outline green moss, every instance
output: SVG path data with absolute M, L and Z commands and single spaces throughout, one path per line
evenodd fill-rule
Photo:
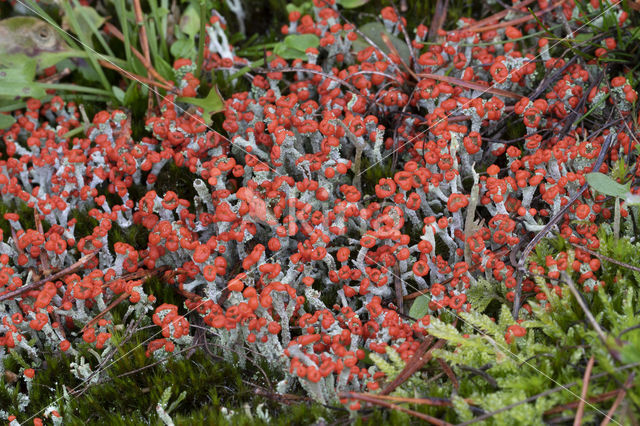
M 162 198 L 167 191 L 172 191 L 179 194 L 180 198 L 188 200 L 194 205 L 192 201 L 197 194 L 193 186 L 193 181 L 199 177 L 196 174 L 192 173 L 185 167 L 179 167 L 171 160 L 167 165 L 165 165 L 158 177 L 157 181 L 154 187 L 157 194 Z
M 35 226 L 34 210 L 22 202 L 18 203 L 4 203 L 0 202 L 0 222 L 0 226 L 5 236 L 5 241 L 11 234 L 10 222 L 4 219 L 4 214 L 9 213 L 16 213 L 19 215 L 21 224 L 24 229 L 30 228 L 34 230 Z M 43 219 L 43 228 L 45 223 Z
M 109 232 L 109 248 L 110 252 L 114 253 L 114 244 L 117 242 L 123 242 L 131 245 L 136 249 L 141 250 L 146 248 L 148 244 L 148 237 L 149 231 L 143 226 L 139 224 L 134 224 L 124 229 L 119 226 L 116 222 L 113 222 L 111 230 Z
M 334 418 L 337 413 L 345 415 L 343 411 L 331 410 L 316 404 L 301 403 L 289 406 L 257 396 L 251 383 L 262 385 L 253 375 L 253 369 L 242 370 L 230 364 L 214 359 L 203 350 L 198 348 L 188 359 L 180 357 L 171 358 L 163 365 L 156 365 L 148 368 L 154 361 L 145 357 L 143 340 L 138 338 L 124 346 L 114 357 L 114 362 L 102 377 L 102 383 L 92 386 L 85 392 L 71 397 L 68 402 L 63 397 L 62 386 L 74 391 L 82 389 L 81 383 L 70 374 L 70 357 L 46 357 L 45 367 L 38 369 L 33 384 L 30 403 L 25 413 L 18 413 L 18 391 L 26 389 L 23 383 L 17 387 L 6 385 L 4 377 L 0 379 L 0 405 L 11 414 L 18 414 L 18 421 L 24 421 L 33 415 L 41 415 L 40 410 L 57 400 L 57 404 L 66 424 L 161 424 L 154 409 L 165 389 L 172 387 L 170 403 L 184 391 L 186 396 L 170 414 L 177 424 L 273 424 L 277 425 L 304 424 L 321 417 L 327 420 Z M 273 419 L 268 423 L 259 420 L 256 411 L 259 404 Z M 9 358 L 5 363 L 6 369 L 17 372 L 19 366 Z M 223 407 L 236 413 L 228 419 L 220 413 Z M 80 352 L 91 361 L 91 355 L 86 349 Z

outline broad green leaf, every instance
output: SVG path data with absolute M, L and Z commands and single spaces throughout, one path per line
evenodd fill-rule
M 295 11 L 300 12 L 301 12 L 301 9 L 294 4 L 292 3 L 288 3 L 285 8 L 288 14 Z
M 155 9 L 155 13 L 154 18 L 155 19 L 157 20 L 169 15 L 170 12 L 169 9 L 163 7 L 159 7 Z
M 6 129 L 8 128 L 16 122 L 15 118 L 10 115 L 2 114 L 0 114 L 0 129 Z
M 78 25 L 77 31 L 81 33 L 76 35 L 83 36 L 81 39 L 91 39 L 93 32 L 101 27 L 104 23 L 107 20 L 99 14 L 94 8 L 87 6 L 77 6 L 72 9 L 73 11 L 74 17 Z M 68 28 L 74 28 L 69 23 L 69 17 L 65 15 L 63 19 L 63 24 Z
M 172 44 L 170 48 L 170 51 L 174 58 L 195 58 L 196 53 L 195 44 L 194 40 L 189 38 L 182 38 L 184 39 L 179 39 Z
M 640 195 L 634 194 L 630 192 L 628 192 L 621 198 L 623 198 L 625 203 L 629 205 L 640 205 Z
M 82 75 L 83 78 L 89 81 L 100 81 L 100 77 L 96 70 L 91 66 L 86 66 L 86 63 L 85 66 L 79 66 L 78 69 Z
M 56 29 L 45 21 L 31 17 L 14 17 L 0 21 L 0 68 L 21 68 L 24 63 L 31 61 L 36 64 L 36 70 L 41 70 L 57 63 L 65 58 L 76 56 L 78 52 L 70 49 Z
M 623 185 L 617 182 L 610 177 L 602 173 L 596 172 L 586 174 L 585 177 L 589 185 L 595 190 L 603 194 L 618 197 L 624 197 L 629 191 L 630 187 L 630 183 Z
M 388 54 L 391 53 L 390 50 L 383 41 L 380 34 L 385 33 L 406 64 L 410 62 L 410 53 L 409 48 L 406 43 L 397 37 L 390 34 L 386 29 L 383 24 L 376 22 L 371 22 L 360 27 L 360 31 L 364 34 L 382 51 Z M 369 47 L 369 43 L 360 37 L 358 37 L 353 43 L 354 50 L 358 52 Z
M 419 295 L 414 301 L 411 307 L 409 312 L 409 316 L 418 320 L 422 318 L 430 311 L 428 306 L 430 301 L 428 297 L 424 295 Z
M 288 47 L 283 43 L 279 43 L 281 44 L 276 45 L 273 51 L 275 55 L 287 60 L 298 59 L 305 59 L 306 55 L 304 52 L 294 49 Z
M 274 54 L 285 59 L 305 59 L 306 55 L 305 51 L 310 47 L 319 47 L 319 38 L 312 34 L 304 34 L 298 35 L 296 34 L 287 36 L 282 43 L 277 44 L 274 49 Z
M 140 92 L 138 84 L 134 81 L 135 82 L 131 82 L 124 95 L 123 102 L 124 105 L 130 106 L 138 100 L 140 96 Z
M 284 40 L 284 44 L 288 47 L 305 52 L 307 48 L 312 47 L 319 47 L 319 39 L 316 35 L 310 34 L 295 34 L 293 35 L 288 35 Z
M 348 9 L 355 8 L 362 6 L 368 3 L 370 1 L 368 0 L 338 0 L 338 4 L 344 8 Z
M 14 68 L 0 68 L 0 97 L 10 98 L 23 97 L 30 97 L 39 98 L 43 97 L 47 94 L 44 89 L 38 86 L 37 82 L 35 82 L 35 75 L 36 63 L 31 60 L 26 60 L 21 63 L 16 63 Z
M 174 71 L 171 65 L 165 60 L 160 56 L 154 58 L 156 70 L 166 79 L 170 80 L 174 78 Z
M 311 12 L 313 8 L 313 3 L 310 1 L 306 1 L 298 5 L 296 5 L 292 3 L 287 3 L 285 8 L 287 13 L 288 14 L 294 11 L 296 11 L 302 14 L 303 15 L 307 13 L 311 13 Z
M 116 86 L 112 86 L 112 90 L 114 95 L 118 101 L 119 102 L 122 104 L 124 103 L 125 96 L 125 92 L 123 90 Z
M 195 7 L 189 6 L 184 12 L 181 16 L 179 26 L 180 30 L 191 38 L 193 38 L 200 30 L 200 17 L 198 12 Z
M 206 98 L 179 97 L 175 100 L 203 108 L 203 117 L 207 125 L 211 125 L 211 115 L 224 110 L 224 101 L 218 90 L 217 86 L 213 86 Z
M 640 329 L 636 329 L 624 334 L 625 339 L 628 343 L 623 346 L 620 352 L 621 352 L 622 360 L 626 363 L 632 363 L 640 361 Z

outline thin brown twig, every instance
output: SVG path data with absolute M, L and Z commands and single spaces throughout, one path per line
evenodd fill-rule
M 575 247 L 592 255 L 597 257 L 602 260 L 605 260 L 609 262 L 636 272 L 640 272 L 640 267 L 635 266 L 624 262 L 619 261 L 610 257 L 603 255 L 586 247 L 574 243 L 570 243 Z
M 453 371 L 449 365 L 442 359 L 437 357 L 437 361 L 445 373 L 451 381 L 455 389 L 458 390 L 459 388 L 459 383 Z
M 0 296 L 0 302 L 10 299 L 32 290 L 37 289 L 48 282 L 57 280 L 73 272 L 81 267 L 97 254 L 98 250 L 95 250 L 84 256 L 72 265 L 48 277 L 42 279 L 36 282 L 1 295 Z
M 457 365 L 459 369 L 468 371 L 473 374 L 477 375 L 483 378 L 490 385 L 495 389 L 499 388 L 498 384 L 495 378 L 494 378 L 489 374 L 485 371 L 484 372 L 485 368 L 474 368 L 469 366 L 461 365 Z
M 607 426 L 612 419 L 615 412 L 622 401 L 626 395 L 626 392 L 630 389 L 632 384 L 635 377 L 635 372 L 631 372 L 626 381 L 622 389 L 620 389 L 616 398 L 605 418 L 602 422 L 600 426 Z
M 46 77 L 37 80 L 38 83 L 53 83 L 57 82 L 63 78 L 71 73 L 71 70 L 69 68 L 65 68 L 61 70 L 61 71 Z
M 144 23 L 144 18 L 140 2 L 140 0 L 133 0 L 134 10 L 137 25 L 139 26 L 140 36 L 140 41 L 143 52 L 145 57 L 149 63 L 151 63 L 150 52 L 146 30 Z
M 50 274 L 51 266 L 49 261 L 44 251 L 41 251 L 39 258 L 42 265 L 41 271 L 46 271 Z M 38 209 L 34 209 L 34 219 L 36 226 L 37 231 L 44 236 L 44 232 L 42 222 L 39 214 L 37 210 Z
M 561 0 L 545 8 L 530 15 L 508 21 L 503 22 L 496 24 L 473 28 L 473 31 L 478 32 L 484 32 L 497 29 L 504 28 L 510 26 L 515 26 L 527 22 L 548 12 L 554 9 L 563 4 L 566 0 Z
M 394 284 L 396 300 L 398 312 L 404 313 L 403 292 L 402 281 L 400 277 L 400 273 L 399 264 L 394 265 L 395 278 L 394 276 Z
M 591 378 L 591 374 L 595 361 L 595 357 L 592 355 L 588 362 L 583 378 L 583 382 L 581 394 L 579 403 L 577 408 L 576 415 L 574 419 L 574 426 L 580 426 L 582 422 L 582 418 L 584 413 L 584 406 L 586 401 L 589 384 Z
M 425 78 L 442 81 L 451 84 L 461 86 L 467 89 L 480 91 L 500 96 L 507 97 L 519 100 L 523 98 L 523 96 L 511 91 L 496 88 L 486 82 L 487 86 L 474 82 L 468 81 L 458 78 L 430 73 L 421 73 L 417 76 Z
M 140 2 L 140 0 L 133 0 L 134 10 L 136 21 L 137 26 L 139 27 L 140 37 L 140 42 L 145 59 L 150 65 L 151 59 L 149 45 L 146 31 L 146 27 L 144 22 L 144 18 Z M 152 95 L 153 95 L 152 91 L 149 91 L 148 98 L 148 114 L 152 111 L 153 104 Z M 151 77 L 151 75 L 147 69 L 147 77 Z
M 503 412 L 508 411 L 520 405 L 535 401 L 541 398 L 563 390 L 567 390 L 578 383 L 576 380 L 567 384 L 558 386 L 537 394 L 520 401 L 518 401 L 491 412 L 486 413 L 468 421 L 459 424 L 458 426 L 467 426 L 490 418 Z M 617 372 L 633 368 L 640 366 L 640 362 L 628 364 L 617 368 L 611 372 L 604 372 L 591 376 L 592 380 L 606 376 L 613 372 Z
M 420 412 L 414 411 L 392 403 L 379 399 L 372 395 L 348 392 L 348 393 L 341 394 L 346 398 L 358 400 L 385 407 L 391 409 L 400 411 L 421 419 L 438 426 L 453 426 L 452 424 Z
M 145 279 L 155 275 L 158 275 L 167 271 L 171 269 L 171 267 L 167 265 L 163 265 L 152 270 L 140 270 L 127 274 L 121 276 L 113 279 L 101 285 L 103 289 L 109 286 L 118 280 L 123 280 L 127 281 L 145 278 Z
M 408 403 L 420 405 L 439 406 L 444 406 L 446 407 L 454 405 L 450 400 L 442 398 L 413 398 L 396 396 L 390 395 L 372 394 L 368 394 L 362 393 L 364 395 L 369 395 L 379 399 L 392 401 L 404 403 Z M 465 400 L 468 404 L 475 405 L 472 399 L 467 398 Z M 346 394 L 340 394 L 339 397 L 342 398 L 347 398 Z M 354 393 L 358 394 L 358 392 L 350 392 Z
M 408 47 L 411 59 L 411 63 L 415 66 L 417 62 L 413 46 L 403 20 L 401 18 L 399 21 L 399 26 L 403 34 L 406 43 Z M 396 8 L 395 2 L 392 2 L 392 6 L 397 16 L 400 16 L 400 12 Z M 406 3 L 405 8 L 402 12 L 406 12 Z M 402 4 L 401 7 L 402 10 Z
M 461 28 L 461 31 L 467 30 L 471 30 L 473 29 L 499 20 L 508 14 L 511 9 L 515 9 L 525 7 L 530 4 L 536 0 L 526 0 L 513 5 L 512 5 L 510 9 L 506 9 L 496 13 L 488 17 L 471 24 L 465 27 Z
M 569 403 L 565 404 L 558 405 L 550 409 L 546 410 L 543 414 L 548 416 L 554 414 L 561 413 L 565 411 L 577 408 L 581 401 L 574 401 Z M 618 394 L 620 390 L 616 389 L 593 397 L 588 398 L 587 401 L 591 404 L 599 403 L 605 401 L 614 397 Z
M 134 55 L 138 58 L 145 68 L 151 75 L 151 76 L 165 84 L 170 85 L 171 83 L 158 73 L 152 65 L 142 53 L 141 53 L 131 45 L 130 49 Z M 117 27 L 107 21 L 105 24 L 105 29 L 111 34 L 115 37 L 124 42 L 125 39 L 124 36 Z
M 433 355 L 432 354 L 433 349 L 438 349 L 442 347 L 446 344 L 446 341 L 441 339 L 436 342 L 432 347 L 430 347 L 433 340 L 433 336 L 428 336 L 420 345 L 410 360 L 406 364 L 404 368 L 393 381 L 386 386 L 381 392 L 382 395 L 389 394 L 408 379 L 425 364 L 430 361 Z
M 562 275 L 571 292 L 576 299 L 579 305 L 585 314 L 588 321 L 594 329 L 605 347 L 606 347 L 614 359 L 620 361 L 620 356 L 618 352 L 609 347 L 606 336 L 588 307 L 584 301 L 581 295 L 578 291 L 570 275 L 563 271 Z
M 103 66 L 117 71 L 129 79 L 136 80 L 141 83 L 162 88 L 168 91 L 172 90 L 174 88 L 166 84 L 135 74 L 109 62 L 102 60 L 97 61 Z
M 112 309 L 126 299 L 130 295 L 125 292 L 121 294 L 118 298 L 110 303 L 104 310 L 99 313 L 82 328 L 81 333 L 85 331 L 86 329 L 90 328 L 95 324 L 103 317 Z
M 429 30 L 427 38 L 427 41 L 431 42 L 435 41 L 439 31 L 441 30 L 445 21 L 448 9 L 449 0 L 437 0 L 434 14 L 432 18 L 431 24 L 429 26 Z
M 381 32 L 380 36 L 382 40 L 389 50 L 393 54 L 398 57 L 400 62 L 405 69 L 414 79 L 417 83 L 420 80 L 416 74 L 411 68 L 404 60 L 400 54 L 391 41 L 387 34 Z
M 520 308 L 523 276 L 525 272 L 525 264 L 529 255 L 534 248 L 557 223 L 564 218 L 564 214 L 568 211 L 571 206 L 582 194 L 588 188 L 588 183 L 585 183 L 553 217 L 549 221 L 542 230 L 537 233 L 536 235 L 527 245 L 520 256 L 520 260 L 516 266 L 516 271 L 518 275 L 512 313 L 514 319 L 518 319 Z M 613 136 L 611 134 L 606 137 L 599 154 L 591 169 L 596 171 L 599 170 L 611 145 Z

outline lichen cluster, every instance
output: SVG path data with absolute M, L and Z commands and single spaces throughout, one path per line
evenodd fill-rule
M 162 361 L 194 343 L 194 324 L 212 334 L 227 360 L 243 364 L 250 355 L 267 361 L 277 376 L 275 388 L 282 395 L 301 385 L 305 395 L 322 404 L 344 403 L 353 411 L 362 407 L 348 392 L 379 392 L 397 377 L 428 337 L 447 341 L 431 352 L 433 359 L 474 372 L 492 388 L 468 380 L 458 386 L 438 379 L 429 386 L 415 375 L 394 393 L 406 397 L 426 392 L 452 400 L 454 418 L 464 421 L 522 399 L 558 377 L 558 361 L 529 362 L 554 348 L 546 337 L 558 338 L 558 345 L 602 344 L 596 335 L 566 324 L 577 317 L 562 282 L 571 281 L 605 305 L 607 315 L 627 315 L 638 294 L 630 289 L 617 309 L 600 289 L 632 278 L 608 281 L 600 259 L 593 254 L 601 246 L 603 223 L 616 216 L 618 229 L 630 234 L 634 222 L 630 207 L 584 186 L 589 172 L 609 173 L 624 162 L 629 175 L 637 177 L 637 93 L 623 71 L 602 70 L 600 60 L 617 48 L 610 27 L 626 28 L 628 15 L 618 3 L 534 2 L 540 18 L 523 20 L 505 14 L 495 23 L 463 19 L 427 40 L 429 30 L 424 24 L 411 29 L 393 7 L 382 8 L 378 20 L 362 30 L 344 19 L 333 0 L 314 0 L 306 15 L 294 9 L 282 31 L 290 44 L 267 53 L 265 65 L 249 73 L 250 88 L 233 93 L 225 102 L 221 127 L 210 126 L 202 108 L 188 108 L 183 99 L 197 96 L 200 84 L 193 59 L 174 61 L 175 91 L 162 96 L 159 110 L 145 118 L 146 137 L 133 137 L 131 118 L 122 108 L 97 113 L 80 137 L 67 135 L 84 124 L 76 105 L 57 96 L 48 101 L 29 100 L 13 126 L 1 132 L 0 197 L 7 209 L 0 237 L 0 364 L 14 352 L 25 361 L 24 409 L 28 403 L 29 377 L 43 367 L 44 352 L 56 351 L 75 360 L 71 370 L 79 380 L 98 382 L 105 373 L 79 356 L 89 347 L 99 361 L 114 349 L 113 335 L 131 323 L 157 326 L 155 338 L 145 343 L 146 356 Z M 203 69 L 233 71 L 251 63 L 236 52 L 217 12 L 207 26 Z M 606 34 L 586 46 L 594 55 L 589 60 L 566 60 L 553 35 L 565 37 L 564 28 L 570 20 L 585 22 Z M 567 396 L 549 397 L 498 415 L 494 420 L 512 424 L 540 418 Z M 562 238 L 555 250 L 520 261 L 533 234 L 554 231 Z M 184 303 L 165 303 L 144 281 L 154 275 L 181 297 Z M 191 187 L 169 189 L 162 179 L 172 167 L 192 176 Z M 161 421 L 170 421 L 169 406 L 170 389 L 155 408 Z M 502 302 L 496 321 L 483 313 L 494 300 Z M 138 231 L 137 241 L 116 239 L 116 230 Z M 578 348 L 562 357 L 576 363 L 587 354 Z M 511 140 L 504 138 L 507 122 L 523 135 Z M 54 402 L 46 414 L 56 423 L 59 410 Z M 241 2 L 233 2 L 234 12 L 242 23 Z M 116 322 L 111 309 L 126 306 Z M 302 41 L 316 45 L 295 51 Z

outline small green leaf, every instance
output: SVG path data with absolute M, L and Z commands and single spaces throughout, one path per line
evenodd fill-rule
M 77 30 L 82 34 L 76 34 L 79 36 L 83 36 L 90 40 L 93 35 L 93 31 L 99 29 L 104 23 L 107 20 L 97 12 L 94 8 L 87 6 L 77 6 L 72 9 L 74 17 L 78 24 Z M 69 23 L 69 17 L 65 16 L 62 22 L 68 27 L 74 28 Z
M 344 8 L 348 9 L 355 8 L 362 6 L 368 3 L 370 1 L 368 0 L 338 0 L 338 4 Z
M 213 86 L 206 98 L 180 97 L 176 99 L 179 102 L 184 102 L 204 109 L 203 117 L 207 125 L 211 125 L 211 115 L 224 110 L 224 101 L 218 90 L 217 86 Z
M 629 205 L 640 205 L 640 195 L 634 194 L 630 192 L 628 192 L 621 198 L 623 198 L 625 203 Z
M 629 191 L 630 187 L 630 183 L 623 185 L 603 173 L 596 172 L 586 174 L 585 176 L 588 183 L 593 189 L 603 194 L 618 197 L 624 197 Z
M 360 27 L 360 31 L 365 35 L 382 51 L 389 54 L 390 50 L 382 39 L 381 34 L 385 33 L 406 64 L 410 62 L 410 53 L 409 48 L 406 43 L 388 32 L 383 24 L 376 22 L 371 22 Z M 353 43 L 354 50 L 358 52 L 367 48 L 371 45 L 359 36 Z
M 13 125 L 16 121 L 15 118 L 10 115 L 2 114 L 0 114 L 0 129 L 6 129 Z
M 305 52 L 307 48 L 312 47 L 319 47 L 319 39 L 316 35 L 310 34 L 295 34 L 293 35 L 288 35 L 284 40 L 284 44 L 289 47 L 293 49 L 299 50 Z
M 131 106 L 133 104 L 140 98 L 140 92 L 138 84 L 136 82 L 132 82 L 127 89 L 124 95 L 123 102 L 122 100 L 123 105 Z
M 154 19 L 156 19 L 157 20 L 169 15 L 170 12 L 169 9 L 163 7 L 159 7 L 155 9 Z
M 306 59 L 306 54 L 296 49 L 290 48 L 282 43 L 278 43 L 280 44 L 276 45 L 273 51 L 275 55 L 282 58 L 287 60 L 298 59 Z
M 620 352 L 621 352 L 622 360 L 628 364 L 640 361 L 640 330 L 636 329 L 625 335 L 625 339 L 629 342 L 623 346 Z
M 182 38 L 184 39 L 179 39 L 172 44 L 170 48 L 170 51 L 174 58 L 195 58 L 196 53 L 195 44 L 194 40 L 189 38 Z
M 200 17 L 198 12 L 195 7 L 189 6 L 184 12 L 181 16 L 179 26 L 180 30 L 191 38 L 193 38 L 199 32 L 200 28 Z
M 314 7 L 312 2 L 310 1 L 306 1 L 298 5 L 296 5 L 292 3 L 287 3 L 285 9 L 287 13 L 288 14 L 289 14 L 294 11 L 296 11 L 303 15 L 307 13 L 311 13 L 313 8 Z
M 423 295 L 419 295 L 414 301 L 410 309 L 409 314 L 412 318 L 419 319 L 423 318 L 429 311 L 429 307 L 428 307 L 430 300 L 427 296 Z
M 14 62 L 14 67 L 10 68 L 0 68 L 0 97 L 8 98 L 25 97 L 41 98 L 45 96 L 46 92 L 43 88 L 39 87 L 38 83 L 34 81 L 35 75 L 36 63 L 32 60 L 26 58 L 24 62 Z
M 165 78 L 169 80 L 174 78 L 174 71 L 171 65 L 165 60 L 161 56 L 157 56 L 154 58 L 156 70 Z
M 119 102 L 122 104 L 124 103 L 125 96 L 125 92 L 123 90 L 116 86 L 112 86 L 112 90 L 115 97 L 118 101 Z
M 286 10 L 288 14 L 295 11 L 300 12 L 301 10 L 296 5 L 292 3 L 288 3 L 287 5 L 286 3 L 285 10 Z
M 306 59 L 306 49 L 310 47 L 319 47 L 319 38 L 312 34 L 304 34 L 298 35 L 296 34 L 287 36 L 282 43 L 277 44 L 274 49 L 274 54 L 288 60 L 293 59 Z

